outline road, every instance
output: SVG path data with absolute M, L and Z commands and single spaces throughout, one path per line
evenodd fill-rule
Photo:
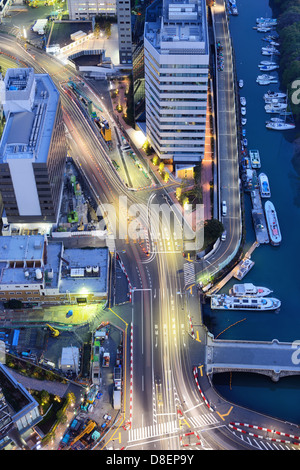
M 183 444 L 190 448 L 197 444 L 204 449 L 237 449 L 254 448 L 253 444 L 240 439 L 228 426 L 231 417 L 241 411 L 237 406 L 231 407 L 214 392 L 206 376 L 199 369 L 198 380 L 205 395 L 214 408 L 208 408 L 199 391 L 192 371 L 194 366 L 204 365 L 206 332 L 204 328 L 199 328 L 198 342 L 191 338 L 191 328 L 189 314 L 194 313 L 194 306 L 199 304 L 197 289 L 192 285 L 195 280 L 194 265 L 182 257 L 182 246 L 164 214 L 159 218 L 153 218 L 149 228 L 149 201 L 161 205 L 165 203 L 165 188 L 154 191 L 130 192 L 113 167 L 105 145 L 99 137 L 77 102 L 61 88 L 61 83 L 76 75 L 73 69 L 64 66 L 42 52 L 35 51 L 34 58 L 12 40 L 1 34 L 1 49 L 16 56 L 39 72 L 48 72 L 61 93 L 64 119 L 69 136 L 70 152 L 81 169 L 97 199 L 101 209 L 114 210 L 115 223 L 108 222 L 109 231 L 113 235 L 112 242 L 126 268 L 133 290 L 131 303 L 117 311 L 125 314 L 128 336 L 133 324 L 133 354 L 128 346 L 126 360 L 127 364 L 124 397 L 125 411 L 121 426 L 106 438 L 105 448 L 115 444 L 114 437 L 119 432 L 123 448 L 129 449 L 143 449 L 172 450 L 181 449 Z M 228 226 L 229 240 L 217 251 L 204 268 L 212 272 L 220 262 L 226 258 L 235 245 L 239 237 L 238 204 L 236 184 L 225 189 L 223 193 L 228 205 Z M 145 253 L 139 241 L 123 235 L 132 221 L 127 215 L 126 206 L 139 211 L 140 230 L 149 237 L 150 252 Z M 236 163 L 233 157 L 219 164 L 229 164 L 227 178 L 236 179 Z M 233 135 L 226 134 L 229 148 L 235 145 Z M 249 411 L 249 418 L 259 420 L 259 416 Z M 201 323 L 200 310 L 197 321 Z M 120 202 L 120 197 L 127 198 Z

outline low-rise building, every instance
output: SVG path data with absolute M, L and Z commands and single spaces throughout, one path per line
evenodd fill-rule
M 0 450 L 8 446 L 12 442 L 20 448 L 27 449 L 26 438 L 31 434 L 31 430 L 42 418 L 39 412 L 39 406 L 37 402 L 23 386 L 12 375 L 7 367 L 0 363 L 0 381 L 1 385 L 0 394 Z
M 0 237 L 0 301 L 18 300 L 27 303 L 72 303 L 85 304 L 106 299 L 108 294 L 109 253 L 107 247 L 101 248 L 77 249 L 65 248 L 62 242 L 48 242 L 47 236 L 39 235 L 23 236 Z

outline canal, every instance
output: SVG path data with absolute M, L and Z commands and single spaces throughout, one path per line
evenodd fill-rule
M 297 131 L 272 131 L 266 129 L 265 122 L 271 116 L 265 113 L 263 94 L 269 90 L 279 91 L 280 85 L 259 86 L 256 82 L 256 78 L 259 73 L 258 65 L 261 60 L 268 60 L 261 52 L 261 47 L 266 44 L 260 39 L 266 35 L 253 29 L 257 17 L 271 17 L 272 13 L 268 0 L 237 0 L 239 16 L 230 16 L 230 28 L 235 52 L 237 79 L 244 79 L 244 86 L 240 94 L 247 99 L 247 123 L 245 127 L 248 141 L 248 149 L 258 149 L 261 157 L 261 170 L 267 174 L 271 189 L 271 200 L 276 208 L 282 235 L 282 242 L 280 246 L 262 245 L 255 250 L 252 256 L 255 265 L 242 281 L 268 287 L 273 290 L 272 295 L 282 301 L 279 312 L 263 313 L 235 311 L 227 312 L 220 310 L 211 311 L 208 305 L 203 308 L 210 330 L 215 336 L 224 331 L 218 339 L 263 340 L 270 341 L 274 339 L 291 342 L 300 340 L 299 277 L 300 192 L 300 175 L 296 173 L 294 140 Z M 300 409 L 299 404 L 300 376 L 283 378 L 277 383 L 273 383 L 269 378 L 255 374 L 234 373 L 231 377 L 227 374 L 215 374 L 214 384 L 219 392 L 230 401 L 255 410 L 300 425 Z M 245 193 L 246 250 L 256 240 L 252 222 L 250 194 Z M 227 284 L 220 292 L 227 292 L 236 280 Z M 228 328 L 239 320 L 244 320 Z M 277 75 L 276 71 L 271 75 Z

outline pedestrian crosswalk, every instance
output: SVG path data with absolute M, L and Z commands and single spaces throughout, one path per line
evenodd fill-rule
M 198 427 L 202 427 L 204 426 L 217 424 L 219 422 L 217 418 L 214 414 L 210 413 L 206 413 L 204 414 L 198 415 L 191 417 L 188 418 L 188 420 L 192 426 L 196 428 Z
M 176 433 L 179 429 L 178 424 L 176 420 L 172 421 L 164 422 L 138 428 L 134 428 L 129 430 L 129 437 L 128 442 L 140 440 L 147 439 L 154 437 L 164 436 L 168 434 Z
M 195 283 L 195 267 L 193 263 L 191 262 L 186 262 L 183 267 L 184 271 L 184 282 L 185 286 Z
M 198 415 L 191 417 L 187 417 L 186 419 L 178 420 L 182 422 L 180 424 L 177 420 L 165 422 L 163 422 L 147 426 L 129 429 L 128 442 L 130 442 L 152 438 L 157 437 L 165 436 L 169 434 L 176 433 L 182 431 L 182 425 L 184 425 L 184 420 L 190 428 L 198 428 L 210 425 L 215 425 L 219 422 L 216 416 L 211 413 L 203 413 L 205 414 Z

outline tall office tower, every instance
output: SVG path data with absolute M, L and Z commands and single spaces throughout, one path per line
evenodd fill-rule
M 145 79 L 146 119 L 147 137 L 151 145 L 161 159 L 173 165 L 173 169 L 188 168 L 201 161 L 204 155 L 208 78 L 209 53 L 206 8 L 205 0 L 155 0 L 148 8 L 146 13 L 144 37 Z
M 117 0 L 117 9 L 118 25 L 119 57 L 120 65 L 126 66 L 131 68 L 132 62 L 132 42 L 131 19 L 131 7 L 130 0 Z
M 95 16 L 99 15 L 112 16 L 116 16 L 116 0 L 68 0 L 69 20 L 84 20 L 91 19 Z
M 57 222 L 62 190 L 66 153 L 66 140 L 59 93 L 48 74 L 35 74 L 32 68 L 7 69 L 4 81 L 4 97 L 3 108 L 6 121 L 0 144 L 0 189 L 2 196 L 6 220 L 11 223 Z

